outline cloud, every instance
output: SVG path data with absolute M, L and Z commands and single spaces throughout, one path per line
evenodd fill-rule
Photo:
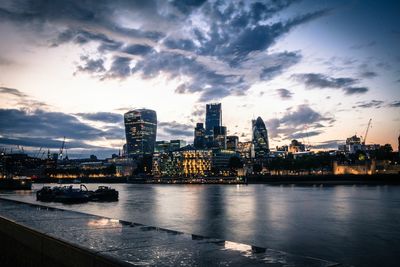
M 324 132 L 321 129 L 325 127 L 326 124 L 331 125 L 335 122 L 334 118 L 328 115 L 323 115 L 305 104 L 294 107 L 293 109 L 288 109 L 286 113 L 280 118 L 274 118 L 266 121 L 266 126 L 268 130 L 270 138 L 274 139 L 278 138 L 289 139 L 301 138 L 315 136 Z
M 6 98 L 5 96 L 10 96 L 14 98 L 12 102 L 14 106 L 22 107 L 26 109 L 47 108 L 48 106 L 46 103 L 32 99 L 30 96 L 24 93 L 17 89 L 13 88 L 4 87 L 0 87 L 0 95 L 6 95 L 3 97 Z
M 293 94 L 290 90 L 282 88 L 280 89 L 276 89 L 277 94 L 283 99 L 285 100 L 287 99 L 291 99 L 293 95 Z
M 27 95 L 18 90 L 19 89 L 4 87 L 0 87 L 0 94 L 7 94 L 22 98 L 27 97 Z
M 98 112 L 94 113 L 78 113 L 74 114 L 84 119 L 94 121 L 98 121 L 106 123 L 123 123 L 123 117 L 121 114 L 108 112 Z
M 317 73 L 306 73 L 304 74 L 296 74 L 292 76 L 295 79 L 302 82 L 306 85 L 306 87 L 311 89 L 314 88 L 340 88 L 350 86 L 352 85 L 358 81 L 357 79 L 349 78 L 335 78 L 329 77 L 323 74 Z
M 400 107 L 400 101 L 394 101 L 390 103 L 389 102 L 389 107 L 397 107 L 395 108 Z
M 134 45 L 129 45 L 123 49 L 123 52 L 133 55 L 145 55 L 153 51 L 153 49 L 151 46 L 138 44 L 132 44 Z
M 86 142 L 91 141 L 102 141 L 123 138 L 123 129 L 116 132 L 108 132 L 104 130 L 96 128 L 80 121 L 76 117 L 72 115 L 59 112 L 51 112 L 38 109 L 32 111 L 13 109 L 0 109 L 0 135 L 5 138 L 19 139 L 30 138 L 38 138 L 59 139 L 64 136 L 72 141 Z
M 101 59 L 92 59 L 86 56 L 81 56 L 80 58 L 83 65 L 78 66 L 78 71 L 80 72 L 97 73 L 101 73 L 105 71 L 106 70 L 104 66 L 104 60 L 100 58 Z
M 378 74 L 376 72 L 372 71 L 365 71 L 361 73 L 361 77 L 364 78 L 374 78 L 378 76 Z
M 372 100 L 370 101 L 363 101 L 357 102 L 355 106 L 352 107 L 354 108 L 381 108 L 383 106 L 384 102 L 385 101 L 376 100 Z
M 296 1 L 276 1 L 266 4 L 262 3 L 234 1 L 230 2 L 218 1 L 176 1 L 161 3 L 157 1 L 103 1 L 99 2 L 92 0 L 50 1 L 38 0 L 32 6 L 29 1 L 22 0 L 9 5 L 3 6 L 0 12 L 0 19 L 22 24 L 40 33 L 45 28 L 56 35 L 50 38 L 50 44 L 57 47 L 70 42 L 81 47 L 96 44 L 98 53 L 83 55 L 75 73 L 85 72 L 93 74 L 101 79 L 124 79 L 136 74 L 146 79 L 152 79 L 165 74 L 169 79 L 184 78 L 185 82 L 176 89 L 176 93 L 185 94 L 198 94 L 201 102 L 219 100 L 225 97 L 245 95 L 248 89 L 254 84 L 261 81 L 268 81 L 300 62 L 301 56 L 300 51 L 289 51 L 274 53 L 268 51 L 279 39 L 299 25 L 307 23 L 330 13 L 327 9 L 289 16 L 279 19 L 273 19 Z M 106 70 L 105 60 L 111 60 L 111 66 Z M 141 25 L 130 28 L 125 25 Z M 206 26 L 202 21 L 209 22 Z M 125 20 L 130 23 L 121 23 Z
M 304 74 L 295 74 L 290 77 L 298 81 L 303 82 L 308 89 L 321 89 L 328 88 L 339 89 L 343 90 L 346 95 L 363 94 L 370 90 L 366 87 L 354 87 L 352 86 L 360 81 L 357 79 L 346 77 L 335 78 L 319 73 L 306 73 Z
M 363 94 L 369 91 L 370 90 L 366 87 L 346 87 L 348 88 L 343 88 L 343 92 L 344 91 L 346 95 L 361 94 Z
M 312 109 L 307 105 L 303 104 L 298 106 L 293 110 L 289 110 L 280 120 L 280 122 L 284 124 L 293 126 L 304 125 L 310 124 L 322 121 L 332 121 L 333 119 L 329 117 L 326 117 L 317 112 Z

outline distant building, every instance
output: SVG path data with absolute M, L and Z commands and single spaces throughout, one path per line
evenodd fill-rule
M 292 140 L 290 146 L 289 144 L 288 152 L 292 153 L 296 153 L 305 152 L 306 150 L 306 146 L 297 140 Z
M 361 162 L 357 164 L 340 164 L 336 161 L 333 162 L 333 167 L 332 167 L 334 176 L 335 175 L 344 175 L 348 174 L 357 175 L 370 175 L 375 174 L 376 170 L 376 164 L 375 160 L 371 160 L 373 161 L 367 161 Z
M 226 147 L 227 149 L 232 151 L 236 151 L 238 146 L 239 141 L 239 137 L 237 136 L 227 136 L 226 143 L 227 144 Z
M 206 146 L 205 132 L 204 125 L 203 123 L 197 123 L 197 124 L 194 131 L 194 147 L 197 149 L 204 149 Z
M 163 153 L 172 152 L 178 150 L 183 147 L 186 146 L 186 141 L 182 140 L 173 140 L 169 141 L 156 141 L 155 145 L 155 149 L 154 152 Z
M 157 124 L 157 116 L 155 111 L 147 109 L 135 109 L 137 110 L 132 110 L 124 114 L 125 131 L 126 135 L 127 147 L 127 156 L 132 157 L 150 155 L 154 152 L 155 142 L 156 138 Z
M 222 126 L 222 116 L 221 103 L 217 103 L 215 104 L 207 104 L 206 107 L 206 111 L 205 132 L 207 136 L 213 136 L 214 127 Z
M 246 162 L 249 163 L 254 156 L 254 146 L 252 142 L 250 141 L 246 142 L 239 142 L 237 147 L 237 151 L 242 159 Z
M 361 138 L 356 135 L 353 136 L 346 139 L 346 144 L 344 145 L 340 145 L 339 147 L 339 151 L 346 152 L 352 154 L 356 153 L 358 151 L 362 151 L 363 149 L 363 145 L 361 139 Z
M 227 131 L 225 126 L 215 126 L 213 132 L 214 144 L 214 148 L 222 149 L 226 149 L 226 135 Z
M 254 145 L 255 157 L 256 158 L 264 158 L 270 152 L 269 148 L 268 133 L 264 122 L 261 117 L 256 118 L 258 119 L 252 121 L 252 141 Z
M 240 158 L 239 154 L 233 151 L 227 150 L 217 150 L 213 152 L 212 159 L 212 169 L 214 173 L 214 175 L 223 176 L 227 176 L 231 174 L 230 172 L 230 168 L 229 164 L 232 157 L 236 157 Z

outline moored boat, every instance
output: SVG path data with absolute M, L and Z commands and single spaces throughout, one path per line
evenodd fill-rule
M 117 201 L 119 196 L 119 195 L 118 191 L 110 187 L 106 186 L 99 186 L 97 190 L 93 191 L 90 191 L 90 200 L 93 201 Z

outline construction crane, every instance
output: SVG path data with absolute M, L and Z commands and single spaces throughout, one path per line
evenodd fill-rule
M 65 147 L 65 135 L 63 139 L 62 145 L 59 152 L 59 159 L 62 160 L 63 158 L 63 151 Z
M 369 130 L 369 129 L 371 126 L 372 118 L 370 118 L 366 129 L 362 144 L 365 145 L 366 143 L 367 137 Z

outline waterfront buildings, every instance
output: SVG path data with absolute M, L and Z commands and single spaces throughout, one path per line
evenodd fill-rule
M 190 149 L 188 150 L 178 151 L 167 153 L 155 153 L 153 159 L 153 168 L 152 172 L 154 176 L 159 177 L 202 177 L 207 176 L 211 174 L 212 158 L 212 150 L 198 150 Z
M 254 146 L 255 158 L 260 159 L 264 158 L 268 155 L 269 151 L 269 147 L 268 134 L 265 124 L 261 117 L 259 117 L 255 120 L 252 120 L 252 141 Z
M 128 157 L 136 157 L 140 156 L 151 155 L 154 151 L 156 137 L 157 127 L 157 116 L 155 111 L 147 109 L 135 109 L 137 110 L 132 110 L 124 114 L 124 118 L 126 138 L 126 152 Z

